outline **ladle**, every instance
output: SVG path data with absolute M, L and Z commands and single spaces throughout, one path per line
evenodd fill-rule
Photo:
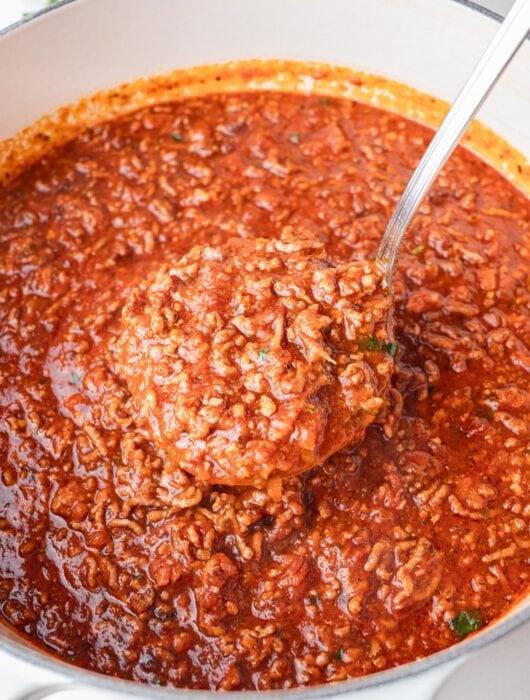
M 376 257 L 376 263 L 386 279 L 386 284 L 390 287 L 400 247 L 407 229 L 438 174 L 448 159 L 477 112 L 530 31 L 530 0 L 517 0 L 461 90 L 414 172 L 396 207 L 384 233 Z

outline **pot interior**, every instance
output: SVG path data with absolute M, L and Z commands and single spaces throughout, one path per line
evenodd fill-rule
M 494 20 L 461 3 L 432 0 L 413 0 L 406 4 L 385 0 L 290 0 L 289 4 L 278 0 L 225 0 L 221 10 L 213 12 L 210 0 L 168 3 L 164 0 L 75 0 L 20 25 L 0 36 L 0 93 L 3 97 L 4 112 L 0 130 L 0 140 L 7 140 L 43 116 L 67 104 L 75 104 L 85 96 L 134 80 L 200 65 L 224 64 L 228 61 L 278 58 L 343 66 L 401 83 L 448 102 L 457 94 L 463 76 L 468 73 L 497 27 Z M 530 158 L 530 103 L 527 87 L 530 83 L 530 47 L 528 41 L 503 77 L 481 113 L 481 121 L 521 153 L 519 175 L 510 172 L 510 165 L 501 151 L 491 151 L 486 131 L 477 131 L 468 144 L 498 168 L 515 177 L 518 185 L 529 192 L 526 158 Z M 523 602 L 495 625 L 468 642 L 418 662 L 330 688 L 304 690 L 304 697 L 345 691 L 390 681 L 433 666 L 496 638 L 529 617 L 529 602 Z M 62 674 L 75 675 L 83 673 L 49 657 L 21 642 L 10 630 L 2 629 L 2 643 L 17 653 Z M 392 94 L 390 82 L 375 80 L 370 91 L 359 88 L 354 97 L 400 112 Z M 411 113 L 402 105 L 405 114 L 435 125 L 443 112 L 444 103 L 427 104 Z M 306 92 L 316 89 L 311 71 L 300 79 L 296 89 Z M 320 85 L 323 94 L 344 94 L 346 83 Z M 89 674 L 94 683 L 112 688 L 117 681 Z M 278 87 L 273 78 L 266 76 L 255 88 Z M 88 123 L 95 115 L 88 110 L 83 117 Z M 144 690 L 128 684 L 132 692 L 141 694 Z M 124 101 L 126 110 L 133 103 Z

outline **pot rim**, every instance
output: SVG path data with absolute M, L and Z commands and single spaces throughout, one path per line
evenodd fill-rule
M 54 11 L 61 7 L 71 4 L 75 0 L 59 0 L 41 9 L 24 16 L 19 20 L 0 29 L 0 38 L 14 30 L 23 26 L 42 16 Z M 466 7 L 499 23 L 503 22 L 503 17 L 499 14 L 471 0 L 450 0 L 450 1 L 462 6 Z M 530 41 L 530 31 L 527 36 L 527 41 Z
M 370 688 L 376 688 L 409 678 L 414 678 L 475 651 L 485 648 L 530 620 L 530 597 L 519 601 L 518 608 L 507 612 L 494 624 L 467 640 L 455 644 L 443 650 L 412 662 L 360 677 L 339 682 L 294 688 L 262 691 L 252 690 L 224 691 L 223 694 L 243 696 L 247 698 L 278 698 L 288 696 L 294 698 L 333 697 Z M 130 696 L 137 697 L 148 696 L 162 699 L 184 694 L 199 700 L 211 700 L 212 694 L 218 691 L 183 688 L 160 687 L 106 675 L 67 662 L 49 652 L 42 650 L 12 627 L 0 620 L 0 628 L 7 629 L 11 638 L 0 636 L 0 651 L 4 651 L 24 662 L 32 664 L 73 681 L 108 691 L 121 693 L 126 692 Z M 36 19 L 74 2 L 74 0 L 60 0 L 15 22 L 0 30 L 0 39 L 15 30 L 22 27 Z M 498 23 L 502 22 L 503 17 L 471 0 L 450 0 L 455 3 L 481 14 Z M 530 42 L 530 32 L 526 38 Z

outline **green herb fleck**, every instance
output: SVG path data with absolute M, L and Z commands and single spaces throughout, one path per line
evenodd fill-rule
M 75 385 L 79 385 L 81 382 L 81 378 L 76 372 L 72 372 L 71 375 L 71 382 Z
M 320 105 L 329 105 L 330 103 L 330 101 L 328 97 L 320 97 L 318 101 Z
M 366 336 L 360 339 L 359 344 L 360 349 L 364 351 L 377 351 L 384 352 L 393 357 L 395 357 L 399 349 L 399 345 L 397 343 L 389 342 L 384 342 L 373 336 Z
M 481 614 L 479 610 L 476 609 L 472 610 L 467 610 L 461 612 L 450 621 L 449 626 L 451 630 L 455 633 L 460 640 L 464 639 L 467 635 L 480 629 L 483 623 Z
M 181 134 L 177 132 L 172 132 L 171 134 L 171 138 L 176 142 L 180 143 L 184 142 L 184 136 Z
M 290 143 L 297 144 L 300 142 L 300 134 L 298 133 L 294 133 L 289 136 Z
M 412 252 L 414 255 L 419 255 L 423 253 L 426 249 L 425 245 L 421 244 L 420 244 L 413 249 Z
M 382 347 L 382 342 L 377 338 L 373 336 L 365 336 L 360 339 L 359 344 L 360 349 L 364 351 L 381 351 Z
M 313 606 L 317 606 L 319 601 L 318 596 L 315 594 L 310 594 L 308 598 L 309 604 Z
M 54 5 L 58 3 L 60 1 L 58 0 L 48 0 L 48 5 Z
M 263 348 L 258 351 L 258 357 L 261 361 L 265 361 L 265 359 L 270 350 L 269 348 Z
M 337 661 L 341 661 L 343 660 L 344 650 L 341 648 L 337 649 L 332 655 L 332 658 Z
M 392 357 L 396 356 L 399 349 L 399 345 L 397 343 L 389 342 L 384 344 L 383 345 L 383 350 Z

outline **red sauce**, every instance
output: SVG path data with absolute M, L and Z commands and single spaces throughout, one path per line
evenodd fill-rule
M 117 354 L 114 372 L 122 377 L 131 396 L 131 414 L 137 426 L 143 427 L 160 452 L 169 495 L 174 471 L 183 470 L 210 484 L 263 486 L 274 477 L 287 478 L 321 464 L 334 453 L 363 439 L 366 428 L 382 413 L 393 365 L 389 351 L 396 347 L 389 339 L 391 298 L 374 261 L 355 262 L 334 266 L 327 256 L 323 242 L 299 237 L 289 226 L 284 228 L 279 239 L 232 239 L 222 246 L 198 246 L 176 263 L 166 262 L 133 292 L 123 311 L 119 339 L 109 338 L 110 354 Z
M 209 486 L 168 461 L 165 452 L 141 422 L 115 351 L 126 303 L 167 259 L 178 260 L 196 245 L 221 246 L 231 239 L 278 238 L 288 224 L 302 237 L 321 243 L 333 265 L 371 259 L 393 207 L 432 133 L 428 129 L 387 112 L 337 99 L 254 93 L 203 97 L 150 108 L 95 127 L 46 156 L 0 192 L 0 466 L 0 607 L 5 620 L 46 648 L 81 666 L 143 682 L 205 688 L 272 688 L 329 682 L 381 670 L 437 651 L 496 618 L 527 592 L 530 508 L 529 467 L 529 203 L 519 191 L 468 151 L 458 150 L 440 176 L 409 233 L 396 278 L 396 332 L 399 349 L 386 420 L 368 428 L 363 445 L 345 449 L 319 467 L 269 488 Z

